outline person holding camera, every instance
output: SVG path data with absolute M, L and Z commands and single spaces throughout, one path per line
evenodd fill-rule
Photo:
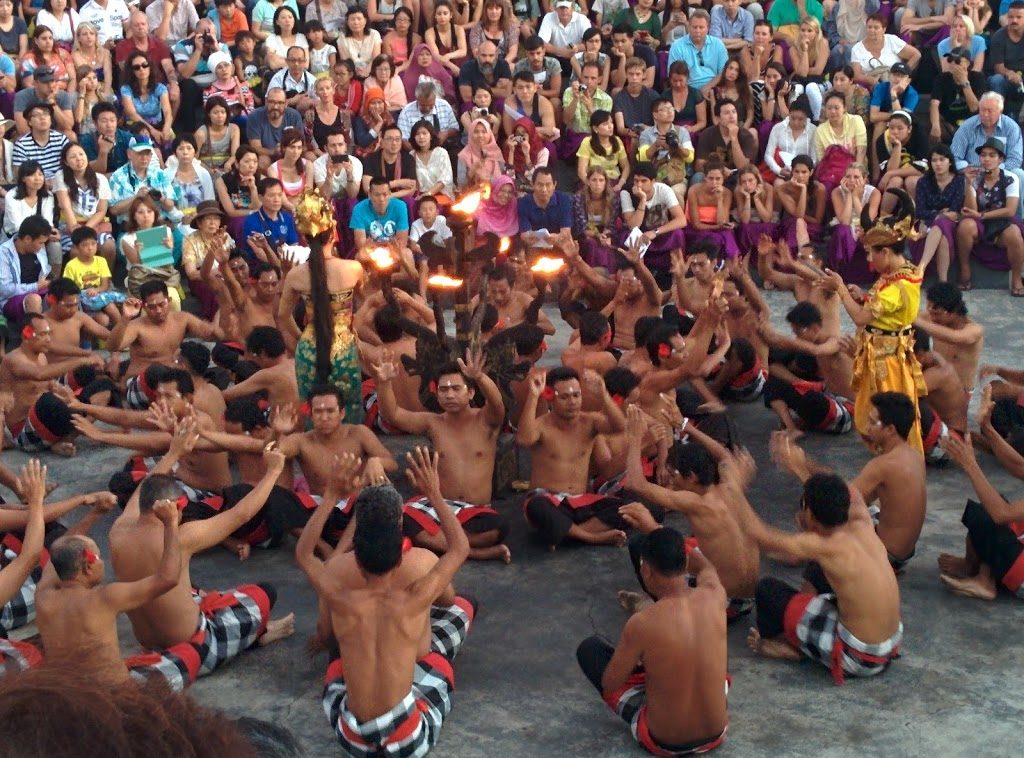
M 313 162 L 313 176 L 315 186 L 319 188 L 321 195 L 329 200 L 352 199 L 358 196 L 363 170 L 362 162 L 357 158 L 348 154 L 348 146 L 346 134 L 340 132 L 327 135 L 325 143 L 326 152 Z
M 558 157 L 563 160 L 568 160 L 575 155 L 584 140 L 590 133 L 590 120 L 595 111 L 602 110 L 610 113 L 613 109 L 613 102 L 611 96 L 599 88 L 600 69 L 596 63 L 589 62 L 582 65 L 580 79 L 573 81 L 563 96 L 563 121 L 566 131 L 558 144 Z
M 178 125 L 180 131 L 194 132 L 201 120 L 202 108 L 202 91 L 213 83 L 215 76 L 208 63 L 210 56 L 219 51 L 231 55 L 230 50 L 226 44 L 218 42 L 214 25 L 210 18 L 199 19 L 194 33 L 173 45 L 171 49 L 179 80 L 180 98 Z
M 157 205 L 162 217 L 168 219 L 173 215 L 181 216 L 174 203 L 174 192 L 168 172 L 151 165 L 154 147 L 152 141 L 146 136 L 136 136 L 130 140 L 128 148 L 128 162 L 110 175 L 111 203 L 109 212 L 118 224 L 125 224 L 129 208 L 136 197 L 149 196 Z
M 687 183 L 686 178 L 687 165 L 692 162 L 695 152 L 691 138 L 686 128 L 674 125 L 675 109 L 670 99 L 662 97 L 655 100 L 651 107 L 651 118 L 654 125 L 646 128 L 639 134 L 639 147 L 636 155 L 640 161 L 648 161 L 654 164 L 657 171 L 656 180 L 670 186 L 677 196 L 681 204 L 685 204 Z

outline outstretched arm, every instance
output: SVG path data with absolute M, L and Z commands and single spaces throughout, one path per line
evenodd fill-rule
M 23 467 L 20 482 L 28 507 L 24 538 L 20 554 L 8 565 L 0 571 L 0 603 L 6 603 L 18 592 L 38 563 L 42 552 L 45 528 L 43 509 L 43 500 L 46 489 L 46 467 L 41 465 L 37 459 L 32 459 Z
M 520 447 L 532 448 L 540 441 L 541 435 L 540 425 L 536 416 L 538 401 L 545 387 L 545 372 L 537 369 L 533 369 L 527 379 L 528 392 L 519 416 L 519 420 L 516 435 L 516 442 Z
M 475 352 L 467 349 L 465 359 L 458 359 L 458 365 L 465 376 L 475 382 L 485 401 L 484 412 L 484 418 L 491 427 L 500 427 L 505 420 L 505 407 L 498 387 L 485 371 L 485 357 L 483 351 L 478 348 Z
M 355 475 L 358 470 L 360 460 L 349 452 L 335 458 L 332 476 L 327 482 L 320 504 L 303 529 L 296 546 L 296 559 L 301 569 L 314 586 L 318 588 L 319 576 L 324 562 L 316 557 L 315 550 L 328 519 L 342 494 L 351 491 L 358 486 Z
M 962 441 L 952 437 L 940 442 L 942 448 L 966 473 L 983 507 L 996 524 L 1008 524 L 1024 518 L 1024 501 L 1008 502 L 988 480 L 977 461 L 970 434 Z

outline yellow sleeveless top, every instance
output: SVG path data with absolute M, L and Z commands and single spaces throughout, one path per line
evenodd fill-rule
M 887 331 L 897 331 L 912 325 L 918 314 L 920 305 L 922 278 L 920 273 L 914 265 L 908 263 L 897 271 L 879 278 L 869 292 L 867 306 L 874 317 L 868 326 Z

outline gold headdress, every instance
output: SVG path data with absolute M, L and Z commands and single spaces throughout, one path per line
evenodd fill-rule
M 898 204 L 892 215 L 877 219 L 875 224 L 866 230 L 862 238 L 862 243 L 865 248 L 872 248 L 891 247 L 901 252 L 903 244 L 907 239 L 916 240 L 919 236 L 914 227 L 914 204 L 908 193 L 901 189 L 890 189 L 886 191 L 893 194 L 898 198 Z
M 331 204 L 323 198 L 317 187 L 302 194 L 296 206 L 296 228 L 306 238 L 316 237 L 334 228 L 336 222 Z

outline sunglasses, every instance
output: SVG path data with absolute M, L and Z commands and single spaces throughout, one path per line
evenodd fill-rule
M 140 63 L 138 64 L 133 64 L 132 69 L 136 71 L 142 70 L 150 68 L 149 63 Z

